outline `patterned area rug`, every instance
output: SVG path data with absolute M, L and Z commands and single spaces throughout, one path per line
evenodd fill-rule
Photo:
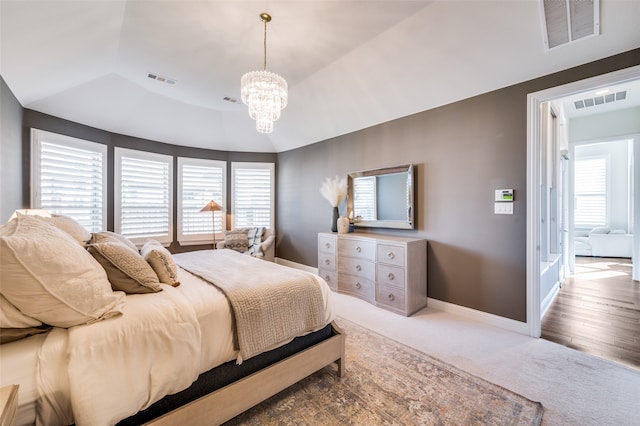
M 336 322 L 346 335 L 346 375 L 341 379 L 337 377 L 335 364 L 326 367 L 226 423 L 226 425 L 513 425 L 541 425 L 543 413 L 542 405 L 501 387 L 469 374 L 452 366 L 339 317 Z

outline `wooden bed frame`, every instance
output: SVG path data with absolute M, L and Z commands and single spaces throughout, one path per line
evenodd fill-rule
M 337 376 L 343 377 L 345 373 L 345 336 L 336 324 L 332 322 L 333 336 L 319 343 L 213 392 L 151 421 L 145 424 L 156 426 L 183 424 L 196 425 L 218 425 L 227 421 L 335 361 L 338 366 Z

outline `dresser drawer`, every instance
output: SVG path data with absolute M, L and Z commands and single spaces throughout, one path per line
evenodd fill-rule
M 404 268 L 382 264 L 378 264 L 376 274 L 376 281 L 381 284 L 400 288 L 404 289 L 405 285 L 405 272 Z
M 397 310 L 404 312 L 405 310 L 405 294 L 404 289 L 400 289 L 396 287 L 387 286 L 382 284 L 378 283 L 376 289 L 376 303 L 379 304 L 391 307 Z
M 364 259 L 352 258 L 348 258 L 338 257 L 338 272 L 353 275 L 367 279 L 371 281 L 375 281 L 375 264 L 370 261 Z
M 339 255 L 342 256 L 354 257 L 367 259 L 375 262 L 375 250 L 376 246 L 374 242 L 370 242 L 361 240 L 341 239 L 338 241 L 339 247 Z
M 371 303 L 375 301 L 375 286 L 374 282 L 361 277 L 345 274 L 339 274 L 339 290 L 342 292 L 348 293 L 358 297 Z
M 377 248 L 377 256 L 376 258 L 378 263 L 388 264 L 393 265 L 400 266 L 404 266 L 405 258 L 405 251 L 403 246 L 388 245 L 384 244 L 379 244 Z
M 336 259 L 335 255 L 320 252 L 318 255 L 318 268 L 322 268 L 323 269 L 332 271 L 336 271 Z
M 322 252 L 335 255 L 337 247 L 337 238 L 332 236 L 327 236 L 321 235 L 318 239 L 318 248 L 319 252 Z
M 323 268 L 319 268 L 319 271 L 318 275 L 325 280 L 325 281 L 329 286 L 331 289 L 336 290 L 338 289 L 338 285 L 337 274 L 336 272 L 332 270 L 328 270 Z

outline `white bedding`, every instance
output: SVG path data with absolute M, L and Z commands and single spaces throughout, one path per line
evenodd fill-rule
M 180 268 L 179 275 L 181 285 L 175 288 L 163 285 L 163 292 L 140 295 L 128 295 L 123 316 L 94 324 L 63 329 L 54 329 L 45 338 L 37 335 L 23 341 L 30 341 L 30 354 L 20 372 L 25 371 L 24 377 L 12 377 L 11 383 L 20 383 L 20 424 L 30 424 L 36 416 L 26 411 L 33 405 L 35 382 L 43 396 L 38 413 L 38 424 L 67 424 L 74 420 L 78 426 L 112 424 L 147 407 L 164 396 L 185 389 L 202 373 L 222 363 L 235 359 L 237 355 L 233 348 L 232 320 L 228 302 L 218 289 Z M 322 291 L 325 307 L 326 324 L 333 320 L 329 287 L 322 281 Z M 34 348 L 38 346 L 39 374 L 36 374 Z M 5 358 L 3 349 L 2 366 L 3 371 L 2 384 L 9 384 L 4 376 Z M 21 341 L 7 345 L 18 345 Z

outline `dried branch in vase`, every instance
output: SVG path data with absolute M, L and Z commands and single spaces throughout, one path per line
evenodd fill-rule
M 332 207 L 337 207 L 343 202 L 347 195 L 347 182 L 346 178 L 341 178 L 337 176 L 334 179 L 326 178 L 321 187 L 320 192 L 324 197 L 329 202 Z

